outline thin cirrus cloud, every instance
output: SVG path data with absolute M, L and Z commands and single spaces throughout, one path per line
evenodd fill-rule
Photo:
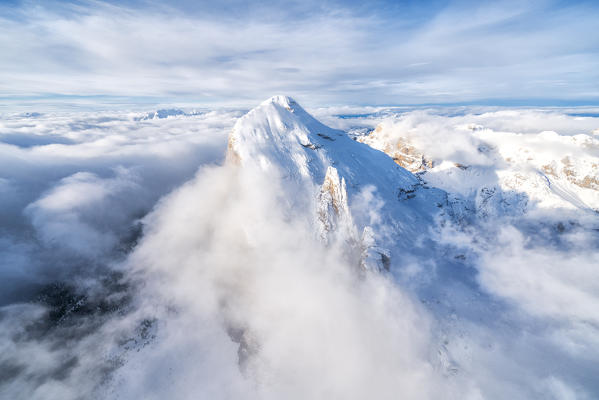
M 460 2 L 398 3 L 375 2 L 367 6 L 334 2 L 302 2 L 244 5 L 238 2 L 227 2 L 217 5 L 176 2 L 169 5 L 143 1 L 116 3 L 82 1 L 63 3 L 16 2 L 0 8 L 0 48 L 4 56 L 0 62 L 1 94 L 7 100 L 57 96 L 116 96 L 187 100 L 197 102 L 247 104 L 276 92 L 309 97 L 313 104 L 405 104 L 547 99 L 596 103 L 599 98 L 598 56 L 599 40 L 593 32 L 599 12 L 594 4 L 546 2 L 527 4 L 515 2 L 487 3 Z

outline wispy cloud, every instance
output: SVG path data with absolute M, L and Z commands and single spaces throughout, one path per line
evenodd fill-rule
M 1 92 L 4 97 L 70 95 L 151 96 L 213 102 L 248 102 L 282 91 L 300 97 L 309 92 L 313 103 L 387 104 L 470 101 L 493 98 L 511 99 L 552 98 L 596 101 L 599 97 L 599 41 L 593 33 L 599 12 L 595 6 L 582 3 L 565 6 L 550 2 L 523 5 L 519 3 L 483 4 L 464 2 L 442 6 L 376 3 L 369 7 L 316 2 L 247 6 L 232 1 L 220 6 L 179 2 L 168 7 L 154 2 L 130 2 L 124 5 L 88 1 L 80 3 L 42 6 L 27 2 L 2 7 L 4 17 L 0 18 L 0 46 L 3 56 L 0 62 Z

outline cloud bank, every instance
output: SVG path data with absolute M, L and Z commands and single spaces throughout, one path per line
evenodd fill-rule
M 151 210 L 157 199 L 191 177 L 202 163 L 222 162 L 227 130 L 238 116 L 237 112 L 209 113 L 171 118 L 146 120 L 143 113 L 76 114 L 12 115 L 0 121 L 0 156 L 2 207 L 0 214 L 2 237 L 0 253 L 7 262 L 0 272 L 4 281 L 14 283 L 0 294 L 0 303 L 26 292 L 22 286 L 31 278 L 30 284 L 37 284 L 42 276 L 57 278 L 72 271 L 74 265 L 85 265 L 90 269 L 100 260 L 105 263 L 106 257 L 128 240 L 134 240 L 137 228 L 133 222 Z
M 470 399 L 593 398 L 597 396 L 598 324 L 596 218 L 553 212 L 521 218 L 499 215 L 464 226 L 446 220 L 430 232 L 436 247 L 427 261 L 406 252 L 387 275 L 356 273 L 356 262 L 334 244 L 327 247 L 318 240 L 309 198 L 286 199 L 286 182 L 278 177 L 222 165 L 227 135 L 239 111 L 170 111 L 142 113 L 106 112 L 13 115 L 0 121 L 2 228 L 1 234 L 0 395 L 18 399 L 135 398 L 229 398 L 260 399 L 341 397 L 346 398 Z M 481 124 L 511 136 L 525 131 L 534 136 L 551 126 L 565 136 L 593 132 L 597 118 L 579 118 L 551 112 L 513 110 L 508 113 L 465 113 L 459 117 L 412 111 L 392 118 L 391 122 L 403 121 L 401 127 L 452 135 L 456 126 Z M 477 148 L 465 139 L 437 157 L 461 156 L 476 161 Z M 377 219 L 376 194 L 365 190 L 356 198 L 370 219 Z M 374 125 L 380 117 L 339 118 L 335 108 L 326 117 L 344 124 Z M 560 229 L 554 224 L 564 216 L 573 220 Z

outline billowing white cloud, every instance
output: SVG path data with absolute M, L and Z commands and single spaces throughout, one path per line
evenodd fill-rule
M 430 322 L 421 308 L 385 278 L 374 275 L 359 279 L 354 266 L 335 248 L 327 248 L 316 239 L 308 212 L 287 209 L 276 178 L 222 168 L 203 171 L 194 181 L 167 197 L 148 219 L 147 236 L 129 261 L 144 282 L 143 303 L 149 312 L 160 314 L 158 340 L 136 356 L 117 372 L 116 384 L 126 397 L 160 398 L 169 394 L 179 398 L 205 397 L 272 398 L 319 398 L 326 396 L 361 399 L 370 396 L 381 398 L 435 398 L 443 393 L 451 396 L 453 382 L 444 380 L 443 372 L 434 366 L 435 354 L 430 354 L 431 339 Z M 159 375 L 168 370 L 168 375 L 149 385 L 146 377 Z M 196 206 L 198 197 L 204 197 L 200 206 Z M 143 364 L 145 371 L 141 376 L 138 371 Z
M 599 317 L 598 307 L 599 299 L 597 286 L 599 271 L 596 266 L 599 262 L 599 252 L 594 248 L 592 238 L 578 232 L 569 233 L 567 238 L 571 243 L 568 251 L 551 248 L 545 245 L 535 245 L 534 238 L 527 238 L 514 228 L 507 227 L 499 232 L 497 248 L 485 253 L 480 263 L 480 281 L 488 290 L 511 300 L 532 314 L 559 319 L 571 319 L 597 326 Z
M 98 258 L 110 252 L 119 243 L 119 237 L 115 237 L 114 226 L 122 226 L 144 211 L 137 202 L 124 203 L 122 199 L 136 195 L 148 196 L 139 187 L 134 176 L 131 176 L 127 170 L 121 168 L 116 170 L 115 178 L 102 179 L 92 173 L 78 172 L 62 180 L 48 193 L 26 207 L 25 213 L 29 218 L 40 240 L 45 247 L 65 246 L 80 254 L 90 257 Z
M 34 116 L 13 115 L 0 121 L 0 163 L 1 177 L 0 220 L 3 238 L 0 242 L 0 252 L 4 261 L 0 274 L 10 284 L 0 297 L 0 302 L 27 292 L 22 286 L 26 281 L 43 282 L 71 273 L 74 268 L 93 271 L 99 259 L 108 260 L 116 249 L 124 251 L 134 240 L 139 228 L 134 222 L 150 211 L 157 199 L 191 177 L 201 164 L 222 162 L 228 132 L 238 112 L 214 112 L 158 119 L 145 119 L 146 113 L 111 112 L 83 114 L 50 113 Z

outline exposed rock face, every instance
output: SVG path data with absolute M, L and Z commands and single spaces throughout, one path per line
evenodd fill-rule
M 583 188 L 599 191 L 599 160 L 596 162 L 584 162 L 587 160 L 574 160 L 569 156 L 567 156 L 558 161 L 554 161 L 541 167 L 543 172 L 546 174 L 556 178 L 563 178 L 573 184 Z M 581 168 L 580 163 L 587 164 Z M 582 169 L 586 170 L 585 172 L 581 172 Z
M 384 129 L 382 125 L 378 125 L 369 135 L 358 138 L 358 141 L 367 144 L 384 152 L 390 156 L 397 164 L 413 173 L 424 171 L 433 167 L 433 162 L 427 158 L 424 154 L 411 144 L 408 138 L 402 137 L 397 137 L 393 142 L 389 142 L 384 139 L 383 134 Z
M 346 185 L 344 177 L 340 179 L 336 168 L 329 166 L 318 196 L 318 220 L 320 224 L 320 237 L 326 243 L 330 242 L 330 237 L 333 233 L 337 232 L 350 240 L 355 240 L 356 234 L 354 225 L 348 204 Z
M 235 151 L 235 137 L 234 130 L 229 136 L 227 146 L 227 150 L 226 159 L 228 163 L 237 164 L 241 163 L 240 162 L 240 158 L 239 154 Z
M 375 236 L 374 232 L 370 226 L 368 226 L 363 229 L 361 240 L 361 251 L 360 266 L 363 270 L 370 271 L 376 271 L 381 272 L 390 270 L 391 260 L 390 252 L 376 244 Z
M 374 230 L 369 226 L 363 227 L 362 236 L 358 238 L 357 229 L 353 221 L 348 203 L 345 179 L 339 177 L 336 168 L 329 166 L 318 196 L 318 215 L 320 238 L 326 245 L 337 240 L 342 240 L 350 252 L 359 253 L 359 267 L 364 271 L 390 271 L 391 257 L 388 251 L 377 245 Z

